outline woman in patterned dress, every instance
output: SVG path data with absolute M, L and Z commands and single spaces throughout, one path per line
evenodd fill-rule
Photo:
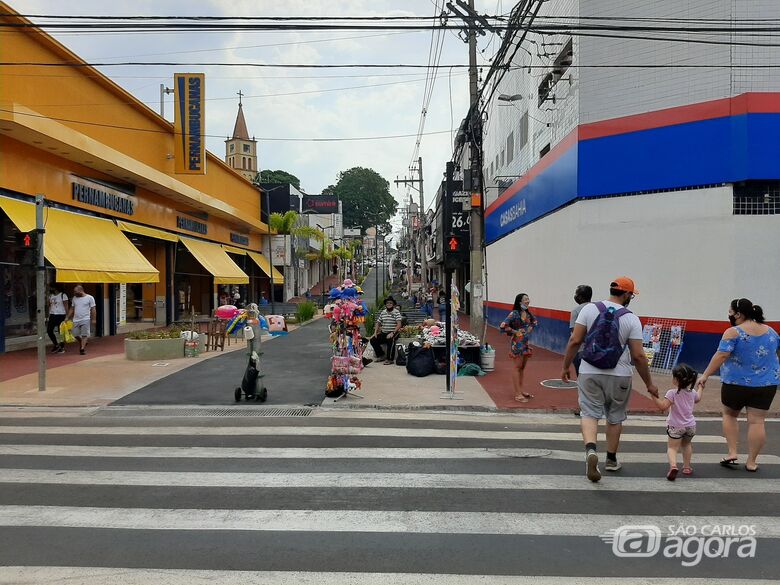
M 528 295 L 520 292 L 515 299 L 513 309 L 501 324 L 500 329 L 511 338 L 510 349 L 510 356 L 514 361 L 515 366 L 512 377 L 514 392 L 514 398 L 517 402 L 526 403 L 534 396 L 522 390 L 524 372 L 527 361 L 532 356 L 532 350 L 529 344 L 531 334 L 537 325 L 537 321 L 529 309 L 530 300 Z

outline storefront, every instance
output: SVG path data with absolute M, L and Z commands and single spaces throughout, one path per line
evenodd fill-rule
M 0 251 L 0 352 L 30 345 L 35 336 L 35 229 L 34 196 L 41 193 L 45 201 L 45 254 L 48 284 L 58 283 L 69 296 L 75 284 L 81 284 L 96 298 L 98 312 L 97 335 L 111 335 L 139 328 L 161 326 L 195 315 L 210 315 L 224 293 L 245 303 L 254 302 L 270 287 L 270 267 L 260 252 L 267 248 L 268 226 L 261 221 L 259 190 L 213 154 L 205 152 L 201 171 L 195 174 L 177 174 L 176 141 L 180 136 L 171 124 L 41 30 L 24 26 L 8 30 L 0 47 L 0 62 L 58 63 L 58 76 L 48 75 L 51 69 L 29 65 L 14 67 L 0 66 Z M 29 24 L 9 9 L 0 19 L 7 23 Z

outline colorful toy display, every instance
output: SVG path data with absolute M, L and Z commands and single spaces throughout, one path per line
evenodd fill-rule
M 325 317 L 331 319 L 330 336 L 333 352 L 331 360 L 331 372 L 326 385 L 326 396 L 339 399 L 345 396 L 362 397 L 354 392 L 361 388 L 361 382 L 357 376 L 363 369 L 363 354 L 364 344 L 359 327 L 361 320 L 364 321 L 367 309 L 359 298 L 359 292 L 352 281 L 347 278 L 342 286 L 331 290 L 329 296 L 330 303 L 324 308 Z

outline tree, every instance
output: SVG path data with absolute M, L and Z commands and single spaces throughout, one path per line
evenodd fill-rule
M 269 183 L 290 184 L 297 189 L 300 189 L 300 179 L 294 175 L 283 170 L 263 170 L 259 173 L 259 180 L 256 176 L 254 183 Z
M 271 213 L 269 220 L 269 225 L 276 233 L 285 237 L 285 250 L 287 244 L 286 240 L 288 235 L 296 238 L 314 238 L 319 240 L 321 236 L 324 236 L 323 232 L 307 225 L 299 225 L 300 218 L 298 213 L 294 211 L 289 211 L 283 214 L 277 213 Z M 293 269 L 293 291 L 296 296 L 299 294 L 298 285 L 298 275 L 296 257 L 296 245 L 291 246 L 291 262 Z
M 374 170 L 361 167 L 355 167 L 339 173 L 336 185 L 332 185 L 323 191 L 324 194 L 336 194 L 342 203 L 343 208 L 344 224 L 350 227 L 359 227 L 363 230 L 376 225 L 384 225 L 396 212 L 398 204 L 389 191 L 389 183 Z

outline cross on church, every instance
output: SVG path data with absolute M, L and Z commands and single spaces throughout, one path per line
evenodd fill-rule
M 240 89 L 237 93 L 238 96 L 239 94 L 239 106 L 243 105 L 242 104 L 242 98 L 244 94 L 243 94 L 241 90 Z

